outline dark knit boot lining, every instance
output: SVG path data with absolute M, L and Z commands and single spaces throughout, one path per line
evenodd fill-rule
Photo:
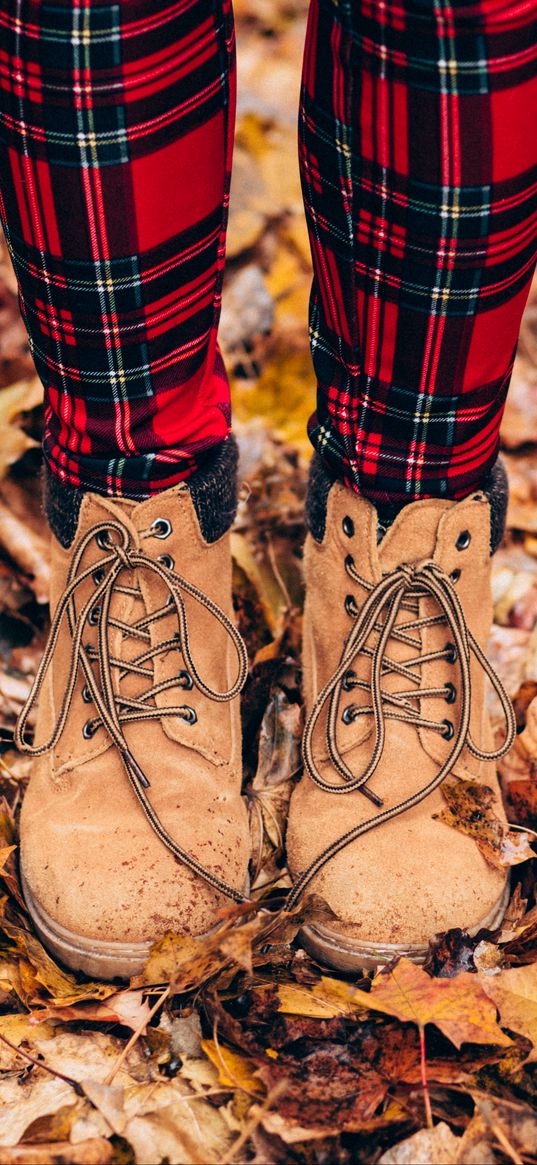
M 202 467 L 184 483 L 190 492 L 204 539 L 209 543 L 217 541 L 232 525 L 237 510 L 237 478 L 238 450 L 235 438 L 231 436 L 206 457 Z M 59 543 L 66 549 L 70 547 L 76 535 L 80 510 L 85 491 L 63 484 L 45 463 L 43 474 L 43 499 L 44 511 L 52 531 Z
M 319 454 L 315 453 L 311 462 L 306 503 L 306 522 L 313 537 L 319 544 L 323 541 L 326 530 L 326 519 L 328 496 L 331 487 L 336 479 L 324 464 Z M 491 553 L 495 553 L 504 536 L 508 499 L 508 480 L 504 463 L 499 456 L 482 487 L 491 505 Z M 376 505 L 378 517 L 378 541 L 380 542 L 397 515 L 408 503 L 380 504 L 372 503 Z

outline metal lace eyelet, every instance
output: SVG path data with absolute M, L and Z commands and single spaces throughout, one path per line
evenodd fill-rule
M 172 532 L 172 526 L 170 521 L 165 518 L 156 518 L 152 524 L 151 531 L 152 536 L 159 539 L 166 539 Z
M 169 593 L 168 594 L 165 605 L 166 607 L 171 606 L 174 604 L 174 599 L 173 594 Z
M 175 562 L 172 556 L 167 554 L 163 554 L 158 557 L 157 561 L 163 565 L 170 570 L 174 570 Z
M 350 538 L 354 535 L 354 529 L 355 531 L 354 523 L 352 519 L 348 514 L 343 519 L 342 524 L 342 528 L 345 535 Z
M 356 678 L 356 672 L 353 670 L 348 670 L 345 674 L 342 681 L 342 688 L 344 691 L 348 691 L 352 690 L 353 682 Z
M 459 569 L 455 569 L 451 572 L 450 576 L 451 580 L 455 583 L 458 581 L 461 575 L 461 570 Z
M 192 707 L 188 706 L 184 706 L 183 711 L 183 718 L 188 724 L 193 725 L 197 722 L 197 715 L 195 711 Z
M 92 577 L 94 583 L 97 587 L 102 582 L 105 576 L 105 570 L 102 568 L 93 572 Z
M 352 704 L 347 706 L 344 710 L 342 714 L 342 720 L 347 726 L 353 723 L 355 717 L 356 705 Z
M 192 690 L 193 686 L 193 681 L 192 677 L 189 672 L 185 670 L 181 670 L 178 677 L 179 681 L 181 681 L 181 686 L 186 690 Z
M 345 599 L 345 604 L 344 602 L 345 609 L 348 615 L 352 617 L 357 617 L 358 613 L 358 609 L 355 598 L 352 594 L 348 594 Z
M 82 690 L 82 700 L 87 704 L 92 703 L 92 696 L 89 687 L 85 684 Z
M 445 698 L 446 702 L 451 705 L 456 701 L 457 696 L 457 692 L 455 686 L 451 682 L 447 682 L 445 686 L 446 693 Z
M 454 644 L 450 642 L 447 642 L 444 647 L 445 657 L 448 663 L 455 664 L 457 657 L 457 650 Z
M 344 564 L 346 569 L 349 570 L 350 568 L 354 566 L 354 559 L 352 555 L 348 553 L 345 557 Z
M 92 721 L 87 721 L 84 725 L 82 730 L 82 734 L 84 738 L 88 740 L 92 738 L 96 731 L 97 727 Z
M 100 616 L 100 607 L 101 606 L 97 605 L 93 607 L 88 616 L 87 621 L 89 625 L 94 626 L 98 625 Z
M 459 534 L 456 540 L 455 545 L 457 550 L 462 551 L 468 548 L 470 544 L 471 540 L 471 533 L 467 530 L 462 530 Z
M 446 719 L 442 721 L 445 730 L 442 734 L 445 739 L 449 741 L 453 738 L 454 734 L 454 728 L 453 724 L 450 720 Z
M 106 530 L 102 530 L 97 533 L 96 538 L 96 542 L 98 547 L 102 550 L 109 550 L 113 544 L 109 534 Z

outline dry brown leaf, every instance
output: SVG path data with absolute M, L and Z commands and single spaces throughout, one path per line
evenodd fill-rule
M 535 854 L 531 847 L 531 836 L 523 831 L 513 830 L 497 816 L 494 807 L 494 795 L 491 789 L 474 781 L 457 778 L 447 778 L 441 786 L 442 794 L 447 804 L 445 809 L 435 815 L 435 819 L 473 838 L 487 861 L 496 868 L 502 870 L 535 858 Z
M 185 1082 L 176 1079 L 168 1082 L 157 1081 L 132 1087 L 125 1094 L 125 1109 L 127 1120 L 123 1135 L 133 1148 L 137 1165 L 160 1165 L 167 1161 L 190 1165 L 218 1165 L 232 1142 L 232 1133 L 226 1117 L 226 1110 L 214 1108 L 210 1102 L 195 1094 Z
M 76 1098 L 71 1086 L 63 1081 L 56 1078 L 41 1076 L 38 1080 L 28 1079 L 21 1085 L 17 1079 L 5 1079 L 0 1082 L 0 1145 L 3 1154 L 4 1146 L 16 1146 L 25 1132 L 38 1118 L 56 1113 L 62 1106 L 72 1104 Z
M 251 945 L 265 925 L 262 915 L 254 916 L 250 921 L 243 921 L 244 917 L 251 909 L 250 904 L 245 907 L 231 908 L 223 922 L 206 936 L 195 938 L 168 933 L 152 947 L 148 961 L 142 973 L 133 978 L 131 987 L 142 987 L 150 985 L 171 984 L 175 992 L 184 992 L 200 985 L 219 973 L 228 965 L 251 969 Z
M 0 430 L 2 434 L 2 439 L 0 447 L 0 478 L 4 476 L 8 468 L 23 456 L 28 449 L 35 446 L 36 442 L 25 433 L 18 423 L 23 413 L 30 411 L 42 403 L 43 399 L 43 387 L 38 377 L 34 377 L 30 380 L 20 380 L 0 390 Z
M 74 1003 L 69 1006 L 45 1006 L 33 1012 L 36 1022 L 48 1020 L 70 1023 L 77 1021 L 84 1022 L 119 1023 L 136 1031 L 141 1028 L 149 1016 L 150 1006 L 142 991 L 125 990 L 112 995 L 104 1002 L 89 1002 Z
M 501 774 L 505 796 L 512 810 L 512 815 L 520 825 L 534 825 L 537 820 L 537 698 L 535 694 L 535 682 L 531 680 L 524 683 L 515 697 L 515 708 L 520 729 L 508 754 L 500 759 L 498 768 Z
M 484 991 L 494 1002 L 499 1009 L 501 1025 L 525 1036 L 533 1043 L 533 1049 L 529 1056 L 529 1061 L 537 1061 L 537 962 L 529 965 L 507 969 L 493 975 L 480 975 L 479 979 Z
M 252 889 L 257 890 L 267 885 L 282 885 L 281 859 L 283 854 L 288 807 L 295 777 L 301 763 L 302 710 L 298 704 L 290 703 L 286 693 L 276 686 L 273 691 L 262 721 L 259 739 L 258 764 L 256 774 L 248 790 L 248 802 L 252 843 L 251 876 Z
M 460 1145 L 460 1138 L 456 1137 L 445 1122 L 441 1122 L 432 1129 L 422 1129 L 408 1138 L 383 1153 L 379 1160 L 379 1165 L 433 1165 L 456 1165 L 459 1160 L 458 1153 Z
M 115 1150 L 113 1145 L 103 1137 L 94 1137 L 75 1145 L 70 1142 L 51 1142 L 47 1144 L 23 1144 L 10 1148 L 4 1147 L 2 1151 L 2 1165 L 109 1165 L 115 1158 Z
M 502 443 L 509 449 L 515 449 L 528 443 L 537 441 L 537 369 L 534 362 L 523 352 L 516 357 L 501 427 Z M 523 326 L 528 327 L 528 316 Z
M 0 499 L 0 545 L 24 574 L 39 603 L 48 603 L 50 587 L 50 569 L 48 539 L 37 533 L 19 518 Z
M 78 981 L 76 976 L 61 969 L 50 956 L 37 938 L 22 927 L 5 921 L 1 924 L 4 932 L 12 941 L 16 949 L 23 958 L 31 967 L 34 981 L 43 986 L 50 996 L 52 1003 L 61 1007 L 66 1007 L 70 1004 L 78 1004 L 84 1000 L 105 999 L 117 993 L 117 989 L 111 983 L 86 982 Z M 2 970 L 0 965 L 0 978 L 2 978 Z

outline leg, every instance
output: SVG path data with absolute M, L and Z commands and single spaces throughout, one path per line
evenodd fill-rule
M 537 150 L 536 3 L 449 3 L 313 0 L 305 60 L 301 130 L 301 165 L 315 271 L 311 319 L 312 350 L 319 386 L 317 415 L 310 424 L 317 451 L 310 483 L 310 530 L 305 553 L 304 675 L 307 716 L 304 743 L 305 776 L 291 798 L 287 852 L 295 883 L 288 905 L 312 889 L 331 905 L 335 920 L 306 928 L 305 939 L 315 954 L 347 971 L 374 965 L 400 954 L 423 960 L 431 935 L 454 926 L 494 927 L 502 917 L 508 889 L 504 875 L 488 866 L 472 838 L 447 826 L 443 789 L 478 806 L 493 789 L 496 814 L 504 816 L 494 763 L 515 737 L 514 710 L 485 656 L 491 619 L 490 560 L 502 532 L 505 495 L 497 466 L 498 429 L 522 312 L 535 260 Z M 495 750 L 485 704 L 485 679 L 494 683 L 506 716 L 505 743 Z
M 377 4 L 352 0 L 313 0 L 304 68 L 300 125 L 301 170 L 315 272 L 311 313 L 311 344 L 318 385 L 317 412 L 309 424 L 312 443 L 347 485 L 378 502 L 403 502 L 430 496 L 460 498 L 480 485 L 497 457 L 500 424 L 521 318 L 535 262 L 537 245 L 536 4 L 487 0 L 461 5 L 446 2 Z
M 148 4 L 144 1 L 52 4 L 44 0 L 9 0 L 1 16 L 3 66 L 0 79 L 1 214 L 19 283 L 21 304 L 37 369 L 45 388 L 45 455 L 52 473 L 66 484 L 132 498 L 147 496 L 188 476 L 208 449 L 226 439 L 230 423 L 228 384 L 216 341 L 224 257 L 234 114 L 235 67 L 230 0 L 184 0 Z
M 52 629 L 33 690 L 17 727 L 17 744 L 35 758 L 21 816 L 21 869 L 27 904 L 41 937 L 63 962 L 94 975 L 128 975 L 144 966 L 151 942 L 167 931 L 200 934 L 213 926 L 223 905 L 244 900 L 249 851 L 246 810 L 241 798 L 241 751 L 238 694 L 247 673 L 247 654 L 233 622 L 229 528 L 235 505 L 236 449 L 230 439 L 228 386 L 216 344 L 228 199 L 234 91 L 233 27 L 229 0 L 125 0 L 113 4 L 99 0 L 10 0 L 2 15 L 2 208 L 33 352 L 46 392 L 47 513 L 52 529 Z M 29 743 L 24 729 L 35 701 L 38 705 L 35 738 Z

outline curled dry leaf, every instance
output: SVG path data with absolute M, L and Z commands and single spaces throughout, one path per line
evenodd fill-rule
M 16 564 L 28 580 L 38 603 L 48 603 L 50 587 L 50 570 L 48 540 L 22 521 L 0 500 L 0 546 Z
M 511 450 L 524 446 L 529 442 L 537 442 L 537 368 L 529 354 L 522 351 L 515 360 L 507 401 L 501 428 L 502 443 Z M 523 328 L 530 332 L 529 312 Z M 529 341 L 533 338 L 528 334 Z
M 454 1135 L 448 1125 L 444 1122 L 440 1122 L 434 1129 L 422 1129 L 408 1138 L 383 1153 L 379 1160 L 379 1165 L 433 1165 L 456 1165 L 460 1159 L 458 1155 L 461 1138 Z
M 142 991 L 126 990 L 109 996 L 106 1002 L 90 1002 L 73 1003 L 68 1006 L 60 1006 L 46 1005 L 34 1013 L 36 1022 L 42 1022 L 49 1019 L 58 1022 L 71 1023 L 77 1021 L 85 1023 L 118 1023 L 137 1032 L 148 1018 L 150 1011 L 150 1006 Z
M 531 632 L 535 625 L 537 617 L 537 559 L 524 552 L 519 546 L 510 544 L 499 549 L 493 559 L 492 578 L 492 591 L 495 623 L 504 626 L 516 627 Z
M 260 733 L 257 771 L 248 791 L 248 802 L 252 840 L 251 885 L 254 892 L 266 886 L 290 884 L 282 881 L 282 861 L 287 813 L 294 780 L 301 764 L 301 751 L 302 712 L 300 705 L 291 703 L 283 690 L 275 686 L 263 718 Z
M 497 816 L 494 807 L 494 794 L 490 788 L 473 781 L 456 778 L 449 778 L 440 786 L 446 803 L 446 809 L 435 815 L 436 819 L 473 838 L 484 857 L 495 868 L 504 869 L 532 859 L 536 856 L 531 848 L 531 837 L 523 831 L 519 832 L 512 829 Z
M 357 1002 L 355 989 L 352 985 L 336 979 L 322 976 L 317 983 L 310 985 L 289 983 L 280 985 L 277 990 L 279 1010 L 284 1013 L 320 1019 L 325 1019 L 352 1014 L 364 1006 L 363 1001 Z
M 501 1025 L 523 1035 L 531 1041 L 533 1048 L 529 1056 L 529 1061 L 537 1061 L 537 962 L 530 965 L 506 969 L 492 976 L 481 974 L 479 978 L 484 991 L 494 1002 L 499 1009 Z
M 251 905 L 228 909 L 225 919 L 214 929 L 206 935 L 195 938 L 168 933 L 152 947 L 147 964 L 142 973 L 134 978 L 131 985 L 135 987 L 168 983 L 172 985 L 174 992 L 181 993 L 194 989 L 218 975 L 226 968 L 251 970 L 252 945 L 263 932 L 267 922 L 259 913 L 247 922 L 243 919 L 251 910 Z
M 113 984 L 78 981 L 74 975 L 63 970 L 57 965 L 36 937 L 21 926 L 4 920 L 1 924 L 2 931 L 11 941 L 18 957 L 22 956 L 21 969 L 27 964 L 31 972 L 30 986 L 38 993 L 43 987 L 53 1005 L 64 1007 L 87 1000 L 108 998 L 117 992 Z M 0 963 L 0 980 L 5 970 Z
M 2 1160 L 2 1165 L 110 1165 L 117 1159 L 114 1147 L 105 1137 L 91 1137 L 78 1144 L 74 1145 L 69 1141 L 59 1142 L 55 1141 L 44 1144 L 29 1143 L 3 1149 Z
M 259 1078 L 255 1076 L 256 1066 L 244 1056 L 212 1040 L 203 1040 L 202 1048 L 218 1072 L 218 1078 L 221 1084 L 228 1088 L 237 1089 L 254 1096 L 262 1095 L 265 1090 Z
M 2 436 L 0 447 L 0 478 L 4 477 L 9 467 L 19 460 L 29 448 L 35 447 L 36 443 L 20 426 L 21 415 L 40 405 L 43 399 L 43 386 L 36 376 L 29 380 L 20 380 L 0 390 L 0 429 Z
M 537 685 L 533 679 L 522 685 L 514 701 L 519 730 L 513 746 L 507 755 L 501 758 L 498 768 L 501 774 L 505 795 L 513 816 L 519 824 L 537 826 Z

